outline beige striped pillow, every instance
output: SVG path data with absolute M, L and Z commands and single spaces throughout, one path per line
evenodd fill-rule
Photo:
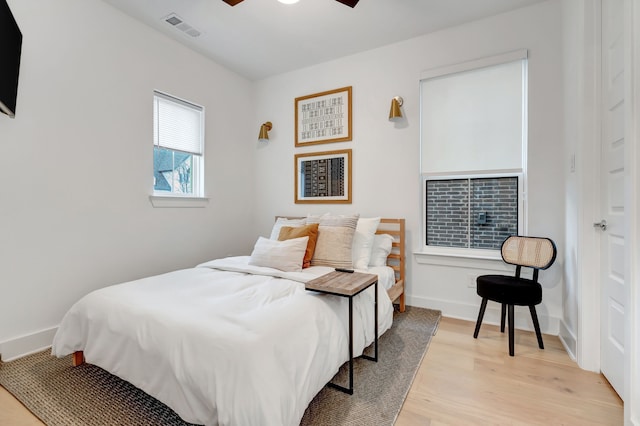
M 344 268 L 352 268 L 352 247 L 353 239 L 359 216 L 358 214 L 349 216 L 324 214 L 326 215 L 318 216 L 308 215 L 306 223 L 319 223 L 318 234 L 315 251 L 311 261 L 311 266 L 326 266 Z

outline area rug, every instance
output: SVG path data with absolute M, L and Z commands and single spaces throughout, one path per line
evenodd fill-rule
M 60 359 L 51 356 L 49 351 L 44 351 L 10 362 L 0 364 L 0 384 L 18 399 L 36 416 L 48 425 L 80 426 L 151 425 L 188 425 L 166 406 L 130 384 L 93 365 L 85 364 L 75 368 L 71 366 L 70 356 Z M 354 392 L 351 396 L 329 387 L 323 388 L 309 405 L 300 425 L 346 425 L 393 425 L 440 319 L 440 311 L 408 307 L 404 313 L 394 313 L 393 326 L 379 340 L 379 359 L 377 363 L 360 358 L 354 360 Z M 338 383 L 345 383 L 346 363 L 333 380 Z

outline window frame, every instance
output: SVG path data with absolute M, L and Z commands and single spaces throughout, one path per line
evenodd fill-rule
M 523 61 L 522 128 L 522 160 L 520 168 L 495 170 L 466 170 L 446 172 L 423 172 L 422 163 L 420 167 L 421 191 L 421 249 L 415 254 L 427 256 L 418 256 L 418 263 L 426 263 L 441 264 L 443 257 L 455 257 L 483 260 L 501 260 L 500 249 L 490 249 L 465 248 L 427 245 L 427 229 L 426 186 L 428 180 L 442 180 L 507 177 L 518 177 L 518 233 L 526 236 L 528 232 L 527 209 L 527 190 L 528 186 L 527 171 L 528 121 L 528 53 L 525 48 L 500 55 L 480 59 L 426 71 L 421 74 L 420 85 L 425 80 L 444 77 L 470 71 L 517 61 Z M 420 158 L 422 160 L 423 142 L 421 130 L 420 141 Z M 421 114 L 424 107 L 422 103 L 422 87 L 420 104 Z M 423 125 L 421 116 L 421 126 Z M 456 262 L 451 265 L 456 266 Z
M 187 207 L 201 207 L 203 204 L 197 200 L 207 202 L 204 185 L 205 165 L 205 107 L 159 90 L 153 90 L 153 123 L 154 133 L 153 140 L 154 158 L 156 148 L 162 148 L 174 152 L 190 154 L 192 159 L 192 181 L 193 189 L 191 193 L 183 193 L 164 191 L 157 191 L 153 181 L 152 192 L 150 199 L 154 207 L 171 207 L 179 205 L 170 200 L 185 200 L 181 204 Z M 158 142 L 159 124 L 158 122 L 159 118 L 157 110 L 158 98 L 186 107 L 198 112 L 199 127 L 197 131 L 199 138 L 198 145 L 201 152 L 187 151 L 168 147 Z M 155 170 L 152 162 L 152 177 Z
M 500 253 L 499 249 L 486 249 L 454 247 L 427 245 L 427 216 L 426 201 L 427 181 L 442 180 L 479 179 L 493 178 L 518 177 L 518 233 L 522 235 L 527 235 L 526 206 L 526 173 L 520 169 L 496 171 L 459 173 L 452 174 L 430 173 L 425 173 L 421 174 L 422 204 L 421 227 L 422 253 L 426 254 L 459 257 L 466 257 L 484 259 L 501 259 Z

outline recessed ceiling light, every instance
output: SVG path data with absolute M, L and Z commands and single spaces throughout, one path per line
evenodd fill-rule
M 293 4 L 298 2 L 300 0 L 277 0 L 280 2 L 284 4 Z

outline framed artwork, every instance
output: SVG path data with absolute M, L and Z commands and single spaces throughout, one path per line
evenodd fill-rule
M 352 141 L 352 86 L 337 89 L 295 98 L 295 146 L 298 147 L 317 144 L 348 141 Z
M 351 204 L 352 185 L 351 172 L 352 168 L 351 149 L 299 154 L 295 154 L 295 203 L 336 203 Z

